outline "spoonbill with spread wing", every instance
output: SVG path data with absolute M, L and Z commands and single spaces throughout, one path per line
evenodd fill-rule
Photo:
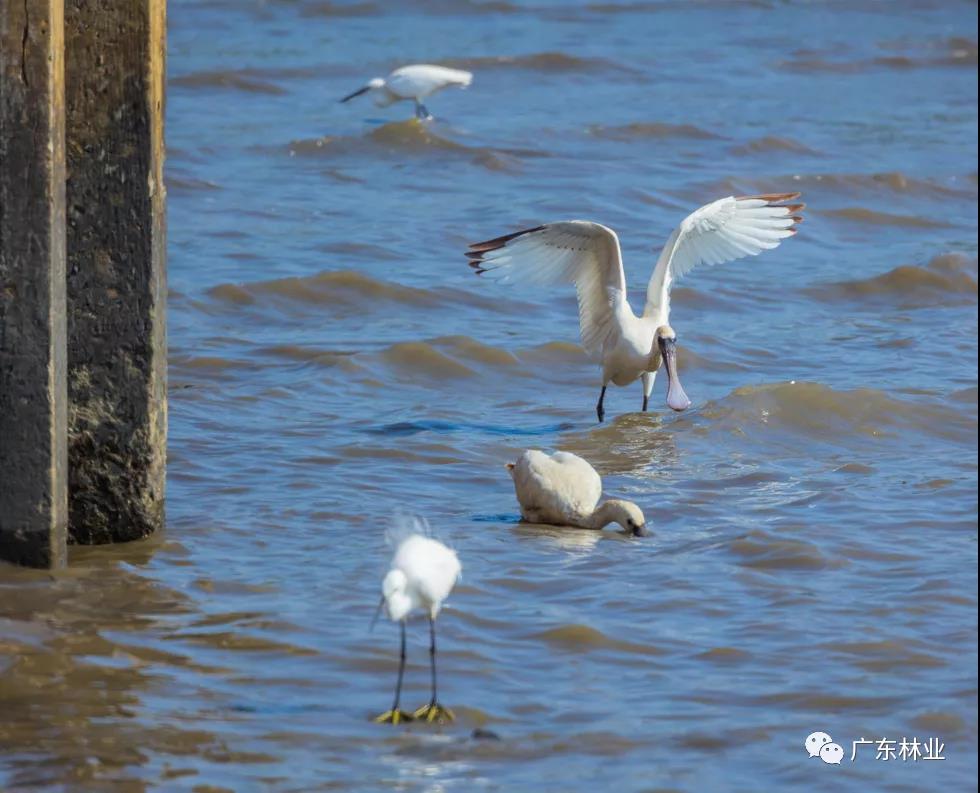
M 577 289 L 581 339 L 585 349 L 602 363 L 603 372 L 596 412 L 600 423 L 604 417 L 604 398 L 609 382 L 622 387 L 642 378 L 643 394 L 642 410 L 646 411 L 657 373 L 662 363 L 668 376 L 667 405 L 678 412 L 691 406 L 678 377 L 676 358 L 676 333 L 669 324 L 670 292 L 673 281 L 701 263 L 720 264 L 777 247 L 783 239 L 795 234 L 805 204 L 786 203 L 799 198 L 799 192 L 723 198 L 704 206 L 687 216 L 667 239 L 647 286 L 645 309 L 640 317 L 635 315 L 627 300 L 626 283 L 618 237 L 612 229 L 594 222 L 578 220 L 550 223 L 470 245 L 467 255 L 477 274 L 489 273 L 507 280 L 544 284 L 560 282 L 573 283 Z
M 396 724 L 417 719 L 431 722 L 455 719 L 452 711 L 438 703 L 436 691 L 436 655 L 435 622 L 443 603 L 454 587 L 461 573 L 461 566 L 454 551 L 426 534 L 427 526 L 424 521 L 414 519 L 414 530 L 401 531 L 401 536 L 390 536 L 396 548 L 391 567 L 382 582 L 382 596 L 375 617 L 383 607 L 390 619 L 399 623 L 401 633 L 400 660 L 393 707 L 374 720 L 380 723 Z M 406 658 L 406 623 L 410 613 L 416 610 L 424 610 L 428 615 L 430 634 L 431 697 L 429 703 L 410 714 L 400 711 L 399 705 Z
M 386 107 L 398 101 L 414 100 L 416 116 L 423 121 L 433 118 L 423 103 L 428 96 L 449 86 L 467 87 L 471 84 L 473 76 L 471 72 L 436 65 L 416 64 L 401 67 L 390 73 L 387 78 L 373 78 L 364 86 L 341 99 L 342 103 L 366 93 L 373 92 L 375 104 L 380 107 Z

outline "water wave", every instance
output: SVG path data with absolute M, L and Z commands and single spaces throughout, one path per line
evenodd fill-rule
M 720 139 L 722 136 L 691 124 L 679 124 L 659 122 L 635 122 L 630 124 L 615 126 L 592 125 L 587 128 L 588 133 L 597 137 L 616 140 L 680 138 L 697 140 Z
M 729 550 L 741 559 L 739 564 L 745 567 L 762 570 L 817 570 L 833 567 L 839 567 L 842 563 L 826 556 L 816 544 L 759 530 L 755 530 L 744 536 L 734 539 L 729 545 Z
M 578 56 L 556 51 L 519 55 L 474 56 L 450 59 L 445 64 L 453 67 L 471 70 L 508 69 L 517 69 L 541 72 L 560 73 L 615 71 L 634 73 L 635 70 L 611 60 L 603 58 Z
M 381 8 L 378 4 L 369 2 L 347 3 L 341 4 L 330 2 L 326 0 L 305 3 L 300 14 L 306 17 L 349 17 L 376 16 L 381 13 Z
M 750 437 L 763 433 L 769 441 L 782 433 L 790 438 L 800 436 L 824 443 L 865 444 L 874 439 L 905 438 L 909 432 L 940 438 L 958 443 L 969 443 L 976 437 L 977 419 L 965 414 L 955 405 L 921 398 L 914 401 L 898 398 L 877 389 L 836 390 L 820 383 L 792 381 L 765 385 L 739 387 L 719 401 L 710 403 L 702 409 L 701 416 L 711 421 L 711 431 L 722 430 Z
M 240 284 L 221 284 L 210 289 L 206 294 L 218 301 L 235 305 L 251 305 L 272 297 L 300 303 L 360 307 L 366 304 L 381 301 L 409 306 L 428 307 L 437 305 L 445 299 L 433 291 L 372 278 L 362 273 L 348 270 L 320 272 L 314 275 L 302 277 L 291 277 Z
M 226 89 L 258 94 L 281 95 L 288 93 L 285 89 L 266 78 L 259 77 L 254 70 L 211 70 L 191 73 L 170 78 L 169 85 L 198 89 Z
M 769 135 L 751 140 L 744 144 L 736 146 L 731 149 L 732 153 L 739 155 L 776 152 L 786 152 L 809 155 L 816 155 L 820 153 L 794 139 Z
M 812 190 L 825 189 L 841 194 L 852 195 L 891 195 L 949 198 L 975 197 L 977 190 L 976 178 L 971 174 L 940 181 L 911 177 L 898 171 L 874 173 L 797 173 L 751 182 L 729 178 L 706 183 L 697 194 L 736 195 L 762 193 L 784 190 L 790 187 L 805 193 Z
M 900 54 L 881 55 L 870 58 L 836 59 L 831 57 L 832 53 L 816 53 L 812 51 L 802 51 L 779 64 L 779 68 L 796 73 L 812 74 L 817 73 L 850 74 L 860 73 L 878 69 L 906 70 L 943 67 L 976 68 L 978 61 L 977 41 L 963 37 L 953 37 L 936 42 L 928 42 L 922 45 L 912 42 L 910 51 Z
M 903 308 L 939 305 L 959 305 L 977 301 L 977 259 L 958 253 L 948 253 L 934 257 L 924 265 L 901 265 L 887 272 L 868 278 L 837 282 L 809 288 L 804 291 L 812 297 L 829 302 L 842 300 L 859 302 L 872 305 L 895 304 Z
M 920 216 L 889 213 L 862 207 L 849 207 L 838 209 L 821 211 L 822 215 L 858 222 L 864 224 L 916 228 L 948 228 L 950 224 Z
M 440 134 L 429 124 L 423 124 L 414 118 L 402 121 L 390 122 L 373 128 L 361 136 L 327 136 L 292 141 L 286 146 L 290 156 L 318 156 L 329 157 L 365 154 L 375 155 L 383 153 L 445 156 L 449 154 L 464 157 L 489 170 L 509 172 L 519 170 L 523 159 L 548 157 L 548 153 L 542 150 L 523 148 L 499 148 L 465 145 Z
M 533 638 L 567 651 L 584 652 L 599 649 L 610 649 L 630 653 L 652 656 L 664 654 L 666 651 L 653 645 L 630 642 L 610 638 L 600 631 L 589 626 L 577 624 L 569 624 L 547 630 L 532 636 Z

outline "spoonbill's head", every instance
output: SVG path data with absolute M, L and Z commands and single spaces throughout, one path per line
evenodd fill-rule
M 384 605 L 390 619 L 397 622 L 406 618 L 411 610 L 413 604 L 412 599 L 408 593 L 408 579 L 402 571 L 397 569 L 392 569 L 386 575 L 382 584 L 382 592 Z
M 341 99 L 340 102 L 346 102 L 354 98 L 369 92 L 381 89 L 385 86 L 385 79 L 378 77 L 372 79 L 364 86 Z M 375 98 L 377 103 L 381 97 L 377 96 Z
M 681 384 L 677 368 L 676 347 L 676 333 L 670 325 L 661 325 L 656 332 L 656 340 L 666 372 L 668 380 L 667 405 L 675 411 L 682 411 L 688 408 L 691 403 Z
M 610 521 L 617 523 L 629 534 L 633 536 L 646 536 L 648 532 L 642 510 L 634 503 L 624 500 L 613 499 L 605 503 L 606 514 Z

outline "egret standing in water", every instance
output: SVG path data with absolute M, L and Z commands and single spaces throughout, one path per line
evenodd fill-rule
M 415 530 L 393 539 L 397 546 L 390 568 L 382 583 L 382 596 L 378 611 L 383 607 L 391 620 L 399 623 L 401 636 L 399 669 L 392 708 L 376 718 L 375 722 L 396 724 L 417 719 L 431 722 L 455 719 L 452 711 L 437 702 L 435 622 L 443 603 L 454 587 L 461 573 L 461 565 L 454 550 L 418 531 L 428 529 L 423 521 L 415 520 Z M 406 658 L 406 623 L 409 615 L 417 609 L 423 610 L 428 614 L 430 634 L 431 696 L 430 703 L 409 714 L 399 710 L 400 697 Z
M 473 75 L 467 71 L 434 65 L 418 64 L 400 67 L 389 74 L 387 78 L 374 78 L 361 88 L 340 100 L 344 102 L 366 93 L 373 92 L 375 104 L 380 107 L 386 107 L 398 101 L 414 100 L 416 117 L 423 121 L 433 118 L 423 103 L 427 97 L 449 86 L 467 87 L 471 84 Z
M 490 273 L 511 280 L 542 284 L 561 282 L 573 283 L 577 289 L 581 339 L 586 350 L 603 364 L 601 390 L 596 409 L 599 422 L 603 421 L 605 392 L 610 382 L 623 387 L 641 378 L 643 387 L 642 411 L 646 410 L 657 372 L 663 363 L 668 377 L 667 405 L 677 412 L 691 406 L 679 380 L 676 361 L 676 333 L 669 324 L 670 292 L 673 281 L 701 263 L 720 264 L 777 247 L 783 239 L 794 234 L 804 204 L 785 203 L 799 198 L 799 192 L 723 198 L 706 205 L 687 216 L 671 234 L 663 248 L 647 286 L 643 315 L 636 317 L 627 300 L 626 283 L 618 237 L 612 229 L 594 222 L 578 220 L 550 223 L 470 245 L 467 255 L 477 274 Z

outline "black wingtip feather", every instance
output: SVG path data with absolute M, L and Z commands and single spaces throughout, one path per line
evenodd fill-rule
M 474 269 L 476 276 L 488 271 L 482 266 L 485 254 L 504 247 L 509 242 L 519 237 L 539 231 L 544 228 L 543 224 L 533 228 L 525 229 L 489 240 L 470 244 L 466 254 L 469 266 Z

